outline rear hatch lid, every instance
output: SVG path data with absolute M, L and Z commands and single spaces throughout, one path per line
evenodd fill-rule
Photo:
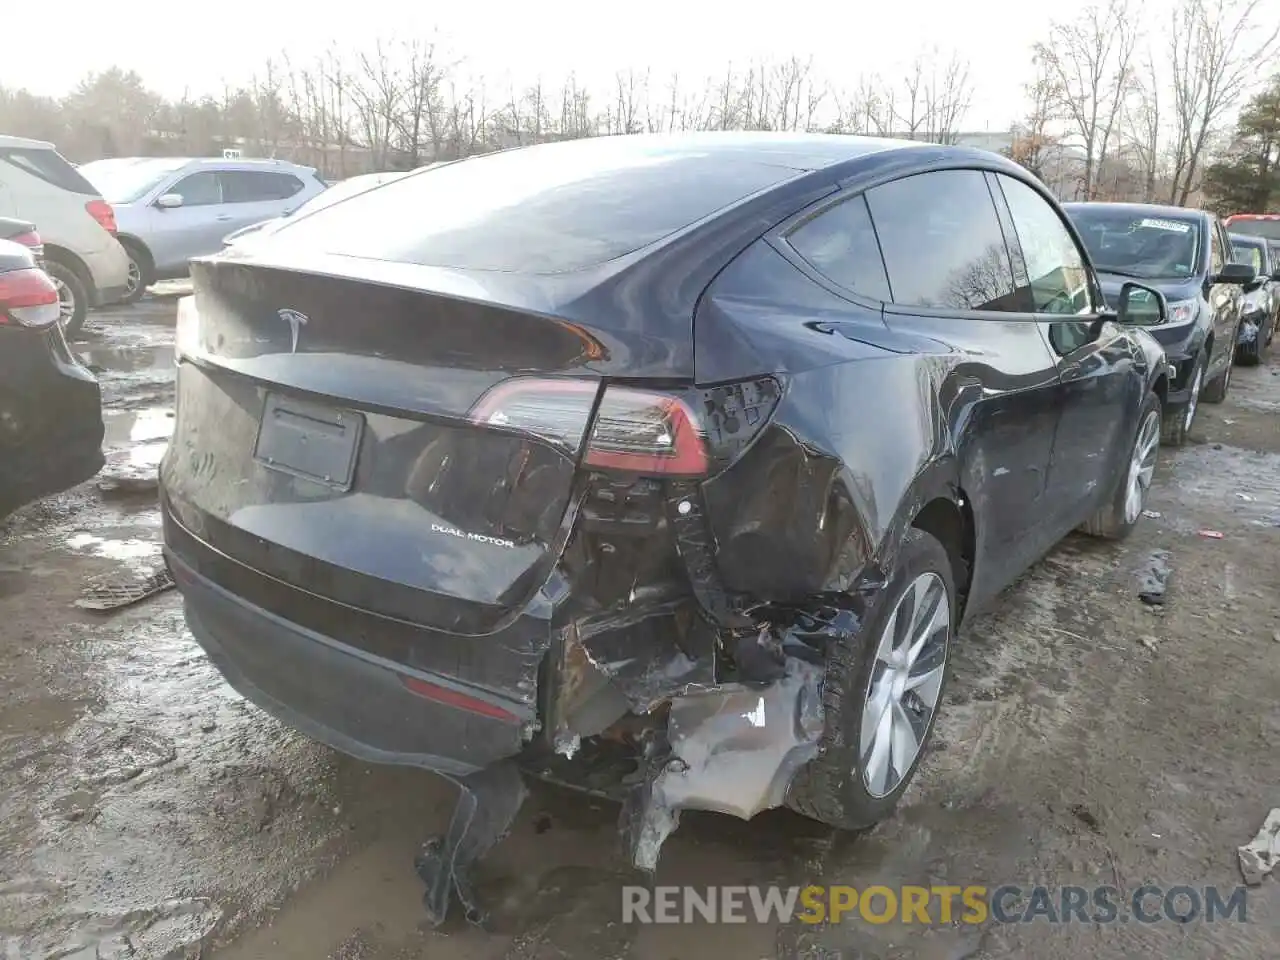
M 687 386 L 693 375 L 692 308 L 648 272 L 650 251 L 750 195 L 798 175 L 796 170 L 654 141 L 652 147 L 620 142 L 550 145 L 480 157 L 410 174 L 281 224 L 263 243 L 193 263 L 194 294 L 179 318 L 178 424 L 161 476 L 175 518 L 204 543 L 255 570 L 329 599 L 458 634 L 490 633 L 515 616 L 544 583 L 567 537 L 577 466 L 588 445 L 588 421 L 609 433 L 601 456 L 614 467 L 643 463 L 634 451 L 681 440 L 679 408 L 635 388 Z

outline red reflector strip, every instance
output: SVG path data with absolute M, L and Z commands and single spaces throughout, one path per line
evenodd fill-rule
M 505 722 L 519 722 L 519 718 L 514 714 L 492 703 L 415 677 L 401 675 L 402 685 L 415 694 L 446 706 Z

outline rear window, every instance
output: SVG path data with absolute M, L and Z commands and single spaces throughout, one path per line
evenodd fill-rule
M 1232 243 L 1233 259 L 1237 262 L 1252 266 L 1259 273 L 1269 272 L 1264 260 L 1264 253 L 1261 247 L 1248 243 L 1242 243 L 1233 238 Z
M 1226 224 L 1231 233 L 1249 236 L 1262 237 L 1269 240 L 1280 242 L 1280 219 L 1239 219 L 1231 218 Z
M 615 259 L 665 237 L 749 195 L 797 175 L 799 171 L 693 151 L 652 150 L 604 139 L 505 151 L 420 171 L 321 209 L 278 232 L 272 242 L 341 255 L 464 269 L 528 273 L 559 273 L 581 269 Z
M 115 158 L 90 162 L 81 168 L 84 176 L 96 186 L 108 203 L 131 203 L 137 201 L 177 171 L 188 165 L 190 161 L 184 158 Z
M 98 190 L 66 160 L 54 150 L 43 148 L 0 148 L 0 161 L 8 164 L 36 177 L 49 184 L 74 193 L 98 197 Z

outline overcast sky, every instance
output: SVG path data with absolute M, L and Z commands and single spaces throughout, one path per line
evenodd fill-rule
M 1046 35 L 1051 16 L 1069 16 L 1077 3 L 1051 4 L 1038 0 L 915 0 L 909 3 L 830 2 L 791 3 L 712 0 L 646 0 L 640 3 L 575 0 L 466 0 L 454 4 L 408 0 L 285 3 L 281 0 L 209 0 L 193 3 L 153 0 L 76 5 L 73 30 L 66 29 L 67 12 L 55 4 L 10 0 L 17 5 L 6 16 L 37 27 L 20 33 L 25 37 L 48 36 L 50 43 L 7 43 L 0 59 L 0 84 L 56 95 L 64 93 L 86 72 L 116 65 L 137 70 L 148 84 L 169 97 L 221 91 L 224 82 L 243 83 L 286 46 L 294 62 L 304 62 L 337 41 L 352 52 L 383 37 L 437 36 L 466 60 L 468 72 L 485 77 L 486 85 L 501 93 L 538 77 L 555 84 L 571 69 L 592 89 L 605 90 L 616 69 L 646 66 L 663 79 L 674 69 L 694 80 L 755 56 L 813 55 L 817 67 L 836 84 L 853 86 L 861 72 L 897 76 L 918 48 L 936 46 L 968 56 L 976 97 L 964 125 L 970 129 L 1004 129 L 1025 110 L 1021 87 L 1030 75 L 1030 44 Z M 1175 0 L 1146 0 L 1143 14 L 1155 23 L 1165 20 Z

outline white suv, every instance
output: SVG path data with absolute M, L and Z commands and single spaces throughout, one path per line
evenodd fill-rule
M 0 135 L 0 215 L 34 222 L 44 242 L 45 266 L 60 291 L 63 324 L 69 336 L 79 332 L 88 309 L 121 300 L 129 289 L 130 260 L 115 236 L 115 213 L 96 188 L 56 151 L 53 143 Z

